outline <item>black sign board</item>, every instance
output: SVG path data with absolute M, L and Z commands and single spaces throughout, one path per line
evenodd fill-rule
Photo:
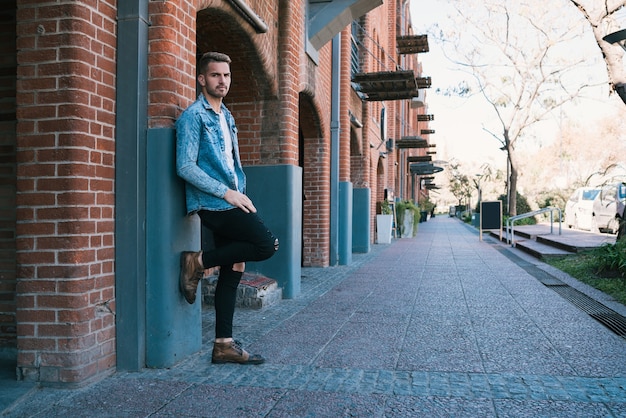
M 496 229 L 500 231 L 500 241 L 502 238 L 502 202 L 499 200 L 495 201 L 482 201 L 480 205 L 480 238 L 482 241 L 482 231 L 485 230 L 496 230 Z

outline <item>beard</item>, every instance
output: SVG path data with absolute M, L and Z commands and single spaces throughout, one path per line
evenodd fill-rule
M 212 97 L 219 98 L 224 98 L 227 94 L 229 90 L 228 86 L 221 85 L 213 88 L 205 87 L 204 91 L 205 90 L 206 94 Z

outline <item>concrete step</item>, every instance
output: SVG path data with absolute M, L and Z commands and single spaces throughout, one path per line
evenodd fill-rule
M 549 225 L 543 224 L 536 225 L 525 225 L 515 227 L 515 244 L 517 248 L 530 254 L 540 259 L 549 257 L 562 256 L 596 248 L 602 245 L 615 243 L 615 235 L 594 233 L 563 228 L 559 234 L 558 225 L 551 229 Z M 490 235 L 499 238 L 499 231 L 489 231 Z M 507 231 L 503 230 L 502 241 L 507 242 Z
M 516 244 L 516 248 L 529 254 L 539 259 L 544 259 L 552 257 L 557 257 L 570 255 L 574 254 L 574 252 L 566 250 L 550 244 L 551 243 L 543 243 L 537 240 L 529 239 L 516 239 L 515 244 Z
M 244 274 L 237 290 L 237 296 L 236 307 L 254 309 L 261 309 L 279 303 L 282 298 L 282 288 L 278 287 L 277 281 L 262 275 L 247 273 Z M 215 294 L 215 290 L 218 278 L 217 274 L 206 277 L 202 282 L 202 299 L 205 305 L 214 306 Z
M 538 237 L 526 231 L 519 231 L 515 230 L 515 244 L 516 248 L 529 254 L 539 259 L 544 259 L 550 257 L 556 257 L 570 255 L 575 252 L 551 244 L 551 241 L 543 242 L 537 239 Z M 500 238 L 499 231 L 489 231 L 490 236 L 496 238 Z M 506 231 L 503 231 L 502 242 L 507 242 L 507 235 Z

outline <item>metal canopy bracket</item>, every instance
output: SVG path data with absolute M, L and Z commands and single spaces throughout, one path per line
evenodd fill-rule
M 375 8 L 383 4 L 383 0 L 309 0 L 308 30 L 309 40 L 315 49 L 320 49 L 354 20 L 359 18 Z
M 358 73 L 353 76 L 352 82 L 359 84 L 359 92 L 365 94 L 368 101 L 379 101 L 409 99 L 414 97 L 418 97 L 419 93 L 413 70 L 405 70 L 403 71 L 387 71 L 367 73 Z
M 265 33 L 269 30 L 267 24 L 263 21 L 261 17 L 256 14 L 245 1 L 241 0 L 228 0 L 240 13 L 245 19 L 249 21 L 254 28 L 257 33 Z

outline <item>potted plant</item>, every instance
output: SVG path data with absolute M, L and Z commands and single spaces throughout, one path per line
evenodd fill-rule
M 420 205 L 421 211 L 421 217 L 420 221 L 423 222 L 427 221 L 430 217 L 431 213 L 433 212 L 436 206 L 436 204 L 431 201 L 427 196 L 426 198 L 421 201 L 419 207 Z
M 396 202 L 396 217 L 401 237 L 414 237 L 417 233 L 417 229 L 421 214 L 420 213 L 420 207 L 410 200 Z
M 379 212 L 376 216 L 377 244 L 381 244 L 385 243 L 387 244 L 391 243 L 392 232 L 393 224 L 393 216 L 391 208 L 388 201 L 384 200 L 384 201 L 378 203 Z

